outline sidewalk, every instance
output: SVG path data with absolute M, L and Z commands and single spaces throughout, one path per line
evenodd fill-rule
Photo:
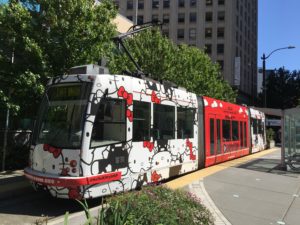
M 280 149 L 273 151 L 266 150 L 266 153 L 270 151 L 270 153 L 250 161 L 246 163 L 234 165 L 234 159 L 231 166 L 212 174 L 201 179 L 196 180 L 191 184 L 183 188 L 188 189 L 199 196 L 214 215 L 216 219 L 216 224 L 251 225 L 274 225 L 278 224 L 295 225 L 300 224 L 300 174 L 293 173 L 279 170 L 280 158 Z

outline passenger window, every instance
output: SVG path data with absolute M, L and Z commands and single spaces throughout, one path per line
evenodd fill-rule
M 133 104 L 133 112 L 134 110 L 133 119 L 133 141 L 141 141 L 150 140 L 150 133 L 151 113 L 151 104 L 146 102 L 134 101 Z
M 244 147 L 247 147 L 247 129 L 246 122 L 244 122 L 244 127 L 243 125 L 244 129 L 243 133 L 244 135 Z
M 125 105 L 125 101 L 116 99 L 102 99 L 94 122 L 91 140 L 91 148 L 95 147 L 100 146 L 112 144 L 125 141 L 126 139 L 126 120 L 125 114 L 126 110 Z
M 244 136 L 243 132 L 244 134 L 243 129 L 243 122 L 240 122 L 240 132 L 241 142 L 240 143 L 241 147 L 244 147 Z
M 232 121 L 232 140 L 235 141 L 239 140 L 239 136 L 238 123 L 237 121 Z
M 210 121 L 210 155 L 215 155 L 215 149 L 214 151 L 215 141 L 214 132 L 215 128 L 214 123 L 214 119 L 211 118 Z
M 180 139 L 193 138 L 194 136 L 194 123 L 195 113 L 195 109 L 178 107 L 177 110 L 177 138 Z
M 220 123 L 220 119 L 217 119 L 217 154 L 220 154 L 221 152 L 221 130 Z
M 230 120 L 223 120 L 222 123 L 222 129 L 223 137 L 223 141 L 231 141 L 231 131 L 230 124 Z
M 153 132 L 153 136 L 155 140 L 164 140 L 175 139 L 175 107 L 171 106 L 164 105 L 154 104 L 154 117 Z

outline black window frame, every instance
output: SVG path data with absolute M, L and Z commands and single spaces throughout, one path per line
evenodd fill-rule
M 149 102 L 137 101 L 133 101 L 133 112 L 132 133 L 132 141 L 135 142 L 149 141 L 151 138 L 151 103 Z M 136 108 L 138 107 L 143 109 L 147 109 L 144 112 L 147 110 L 148 116 L 148 118 L 141 118 L 142 117 L 137 118 L 137 116 L 142 116 L 140 115 L 139 114 L 139 109 Z M 141 134 L 147 129 L 148 129 L 148 135 L 141 135 L 145 138 L 137 138 L 136 133 Z M 148 124 L 148 128 L 145 129 L 145 124 L 141 125 L 138 121 L 142 121 L 142 120 L 146 121 Z M 144 108 L 141 107 L 144 106 L 148 106 Z M 144 137 L 148 136 L 147 137 L 147 138 Z M 136 131 L 137 129 L 137 133 Z

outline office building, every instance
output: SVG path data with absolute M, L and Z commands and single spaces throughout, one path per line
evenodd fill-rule
M 183 43 L 203 49 L 210 56 L 212 60 L 220 64 L 224 78 L 233 86 L 239 90 L 239 94 L 238 103 L 252 104 L 254 98 L 257 94 L 257 13 L 258 5 L 257 0 L 116 0 L 115 2 L 119 9 L 119 13 L 125 16 L 136 24 L 147 22 L 154 20 L 159 20 L 164 22 L 162 33 L 171 39 L 174 43 L 179 44 Z

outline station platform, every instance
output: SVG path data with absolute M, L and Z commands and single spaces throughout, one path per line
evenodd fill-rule
M 215 218 L 215 224 L 219 225 L 223 224 L 244 225 L 274 225 L 278 224 L 295 225 L 300 224 L 300 174 L 280 170 L 280 148 L 275 148 L 267 150 L 238 159 L 204 169 L 172 181 L 166 184 L 172 188 L 182 188 L 191 192 L 198 196 L 202 202 L 213 214 Z

